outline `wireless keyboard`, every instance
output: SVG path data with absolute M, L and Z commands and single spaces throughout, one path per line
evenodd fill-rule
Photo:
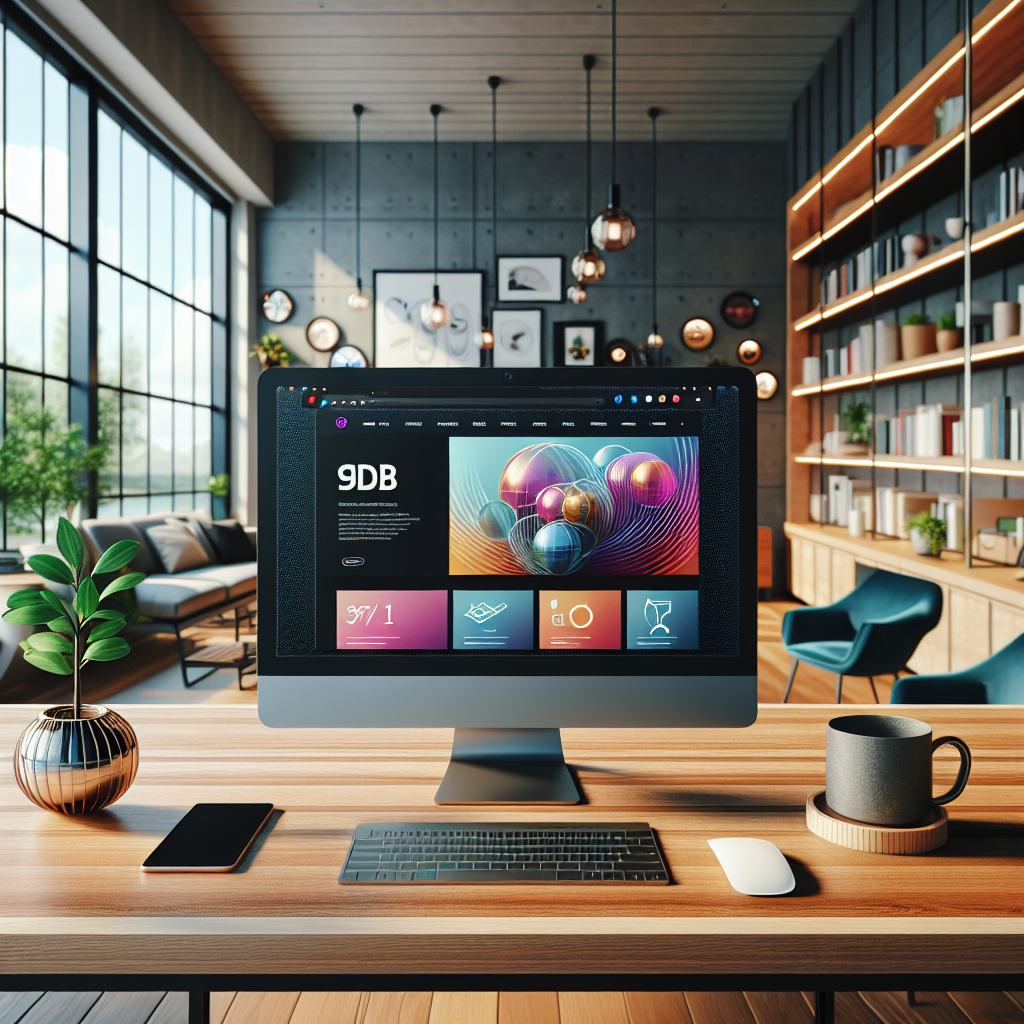
M 591 824 L 556 823 L 527 826 L 520 822 L 484 823 L 378 823 L 358 825 L 339 878 L 340 883 L 521 883 L 668 884 L 671 878 L 654 834 L 648 823 Z

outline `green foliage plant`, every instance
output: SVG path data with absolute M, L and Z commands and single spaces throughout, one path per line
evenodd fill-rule
M 937 556 L 945 546 L 947 533 L 945 521 L 923 511 L 910 518 L 907 523 L 908 529 L 916 529 L 929 540 L 932 555 Z
M 938 328 L 942 330 L 947 330 L 956 329 L 956 320 L 955 313 L 951 312 L 941 314 L 938 318 L 937 323 Z
M 903 326 L 911 326 L 922 325 L 928 322 L 924 314 L 916 313 L 907 315 L 903 322 Z
M 128 654 L 130 649 L 126 640 L 118 635 L 125 627 L 139 620 L 133 588 L 146 577 L 142 572 L 117 574 L 100 592 L 96 582 L 97 576 L 121 572 L 138 552 L 140 543 L 132 540 L 118 541 L 102 554 L 91 574 L 84 573 L 85 551 L 81 536 L 68 519 L 60 517 L 57 528 L 57 545 L 61 556 L 38 554 L 29 558 L 29 567 L 44 579 L 70 588 L 74 598 L 69 602 L 51 590 L 22 590 L 11 595 L 3 620 L 18 625 L 46 625 L 49 631 L 35 633 L 20 644 L 28 663 L 48 673 L 73 676 L 73 702 L 75 719 L 81 717 L 81 671 L 88 662 L 114 661 Z
M 869 444 L 871 437 L 871 408 L 868 402 L 852 403 L 843 413 L 843 421 L 845 429 L 849 432 L 849 442 L 854 443 L 860 443 Z
M 250 355 L 257 357 L 262 369 L 279 366 L 288 367 L 294 356 L 285 348 L 279 336 L 272 334 L 266 334 L 261 337 L 260 341 L 254 344 Z
M 89 472 L 99 470 L 106 461 L 108 449 L 107 443 L 91 445 L 87 443 L 80 425 L 61 426 L 52 412 L 35 403 L 30 396 L 12 388 L 9 392 L 9 403 L 4 440 L 0 450 L 0 498 L 6 509 L 9 529 L 32 531 L 39 527 L 45 544 L 47 517 L 62 510 L 70 517 L 75 505 L 89 496 Z
M 229 496 L 230 482 L 230 478 L 229 474 L 217 474 L 209 477 L 208 484 L 208 492 L 215 497 L 225 498 Z

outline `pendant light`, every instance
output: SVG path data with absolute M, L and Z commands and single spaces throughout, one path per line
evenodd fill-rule
M 492 220 L 492 271 L 495 283 L 495 299 L 491 307 L 491 313 L 497 302 L 498 283 L 497 274 L 497 138 L 497 114 L 496 101 L 497 89 L 501 82 L 500 76 L 493 75 L 488 78 L 488 84 L 491 90 L 492 122 L 492 200 L 491 204 Z M 481 338 L 481 353 L 480 366 L 485 367 L 493 366 L 494 336 L 487 310 L 485 309 L 483 320 Z
M 619 251 L 626 248 L 636 237 L 636 228 L 632 219 L 620 206 L 620 190 L 616 180 L 617 158 L 617 17 L 616 0 L 611 0 L 612 34 L 612 109 L 611 172 L 608 207 L 593 223 L 591 234 L 594 244 L 600 249 L 606 251 Z
M 356 153 L 355 186 L 356 238 L 356 271 L 357 291 L 348 296 L 348 304 L 353 310 L 364 311 L 370 308 L 370 298 L 362 293 L 361 266 L 361 119 L 364 109 L 363 104 L 355 104 L 352 109 L 356 119 Z
M 656 120 L 660 113 L 660 108 L 651 106 L 648 111 L 652 127 L 652 148 L 651 165 L 652 187 L 652 330 L 647 339 L 647 348 L 659 367 L 663 364 L 663 356 L 664 340 L 658 331 L 657 318 L 657 145 Z
M 438 103 L 430 106 L 430 112 L 433 118 L 433 169 L 434 213 L 434 276 L 433 295 L 431 301 L 424 304 L 421 310 L 421 320 L 425 329 L 432 332 L 442 329 L 449 323 L 450 317 L 448 307 L 441 301 L 439 293 L 438 276 L 439 201 L 438 194 L 439 185 L 438 178 L 438 117 L 442 108 Z
M 584 201 L 585 223 L 585 234 L 584 247 L 573 260 L 571 266 L 572 273 L 581 286 L 598 282 L 606 273 L 606 264 L 593 246 L 590 227 L 591 221 L 590 205 L 592 189 L 592 104 L 591 73 L 597 59 L 592 55 L 585 55 L 583 61 L 586 77 L 586 121 L 585 192 Z M 568 288 L 567 297 L 577 305 L 587 299 L 585 289 L 574 285 Z

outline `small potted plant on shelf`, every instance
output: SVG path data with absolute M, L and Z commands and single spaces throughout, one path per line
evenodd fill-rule
M 62 516 L 57 525 L 57 546 L 61 555 L 39 554 L 29 557 L 29 567 L 40 576 L 67 589 L 69 600 L 50 590 L 20 590 L 9 597 L 3 620 L 18 625 L 45 626 L 47 630 L 34 633 L 21 643 L 26 662 L 48 673 L 73 677 L 73 703 L 45 709 L 22 733 L 15 752 L 14 769 L 19 788 L 38 806 L 68 814 L 92 813 L 119 799 L 132 784 L 138 767 L 138 743 L 132 727 L 118 713 L 101 706 L 81 703 L 81 674 L 87 663 L 118 660 L 129 653 L 129 645 L 118 633 L 139 619 L 133 588 L 146 577 L 140 572 L 120 573 L 140 550 L 138 541 L 120 540 L 102 554 L 91 573 L 85 573 L 85 548 L 79 532 Z M 117 573 L 100 591 L 95 579 Z
M 939 316 L 937 324 L 936 340 L 937 350 L 941 352 L 947 352 L 962 347 L 963 343 L 962 330 L 956 327 L 955 313 L 948 312 Z
M 254 344 L 250 356 L 256 356 L 259 361 L 261 369 L 273 367 L 289 367 L 293 355 L 284 346 L 279 336 L 268 334 L 262 336 L 259 342 Z
M 842 419 L 844 427 L 848 433 L 848 441 L 852 444 L 858 444 L 869 445 L 871 440 L 871 408 L 868 402 L 859 402 L 850 404 L 842 414 Z
M 912 548 L 916 554 L 930 556 L 938 556 L 945 546 L 946 542 L 946 525 L 944 521 L 926 512 L 920 512 L 909 520 L 907 524 L 909 529 Z
M 910 314 L 904 319 L 901 331 L 901 346 L 903 358 L 908 360 L 936 352 L 936 324 L 928 323 L 924 314 Z

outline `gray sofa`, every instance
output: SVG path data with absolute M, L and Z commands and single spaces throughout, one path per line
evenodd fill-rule
M 177 639 L 183 681 L 187 688 L 208 675 L 209 670 L 190 680 L 185 662 L 187 652 L 181 631 L 233 610 L 236 640 L 240 618 L 251 618 L 250 606 L 256 600 L 256 561 L 217 565 L 217 555 L 201 530 L 196 531 L 197 538 L 211 560 L 209 565 L 172 574 L 166 573 L 160 558 L 145 531 L 147 527 L 163 524 L 170 517 L 191 520 L 202 517 L 202 513 L 174 512 L 112 518 L 83 520 L 81 529 L 91 563 L 118 540 L 130 539 L 140 542 L 139 553 L 129 566 L 129 570 L 146 573 L 147 577 L 135 590 L 140 614 L 152 619 L 154 623 L 132 628 L 161 632 L 173 632 Z M 251 540 L 256 544 L 256 527 L 245 529 Z

